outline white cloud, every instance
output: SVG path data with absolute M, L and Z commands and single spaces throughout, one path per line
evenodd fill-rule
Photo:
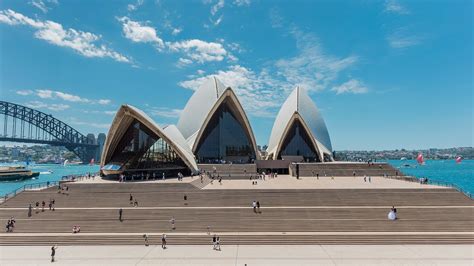
M 172 33 L 172 35 L 176 36 L 177 35 L 182 32 L 182 28 L 173 28 Z
M 337 95 L 338 94 L 350 93 L 355 94 L 363 94 L 368 92 L 368 88 L 360 81 L 355 79 L 352 79 L 338 86 L 332 88 L 331 91 L 335 91 Z
M 30 95 L 34 93 L 32 90 L 19 90 L 15 92 L 18 94 L 24 96 Z
M 211 18 L 211 22 L 212 22 L 214 26 L 218 26 L 222 21 L 223 17 L 223 15 L 220 16 L 216 19 L 218 20 L 213 21 Z
M 31 101 L 25 104 L 28 107 L 35 109 L 47 109 L 53 111 L 62 111 L 67 109 L 71 107 L 70 106 L 65 104 L 47 104 L 40 101 Z
M 247 113 L 256 116 L 260 116 L 267 117 L 273 115 L 273 112 L 279 107 L 285 96 L 287 96 L 289 87 L 279 81 L 274 79 L 264 70 L 257 74 L 250 69 L 239 65 L 229 66 L 228 70 L 221 70 L 213 74 L 181 82 L 178 84 L 182 87 L 195 90 L 206 80 L 214 75 L 227 86 L 231 86 L 239 98 Z
M 159 37 L 158 37 L 155 29 L 151 27 L 142 25 L 138 22 L 130 20 L 128 17 L 116 18 L 123 23 L 122 26 L 123 32 L 126 38 L 131 40 L 134 42 L 152 43 L 156 44 L 158 48 L 163 48 L 164 46 L 163 40 Z
M 97 57 L 101 58 L 108 57 L 120 62 L 125 62 L 129 63 L 130 59 L 123 55 L 109 48 L 103 44 L 98 44 L 98 43 L 102 36 L 87 32 L 86 32 L 70 28 L 65 30 L 61 24 L 48 20 L 44 21 L 40 20 L 36 20 L 23 15 L 12 10 L 9 9 L 0 11 L 0 23 L 4 23 L 10 25 L 26 25 L 36 29 L 34 36 L 39 39 L 47 41 L 47 42 L 57 46 L 69 48 L 86 57 Z
M 104 111 L 104 114 L 111 115 L 115 115 L 116 113 L 116 111 Z
M 422 40 L 420 37 L 407 35 L 399 31 L 387 36 L 387 40 L 390 46 L 390 47 L 398 49 L 405 48 L 413 46 L 418 45 L 420 44 Z
M 218 11 L 224 7 L 225 3 L 225 1 L 223 0 L 218 0 L 216 4 L 211 7 L 211 13 L 213 17 Z
M 400 14 L 401 15 L 405 15 L 410 13 L 410 11 L 399 3 L 397 0 L 386 0 L 385 3 L 385 12 L 392 13 Z
M 23 96 L 32 95 L 33 94 L 42 99 L 57 99 L 70 102 L 84 103 L 104 105 L 107 105 L 111 103 L 111 99 L 102 99 L 96 100 L 85 98 L 79 96 L 64 92 L 47 89 L 38 89 L 34 91 L 30 90 L 20 90 L 15 93 Z
M 249 6 L 251 4 L 251 0 L 234 0 L 233 3 L 234 5 L 241 6 Z
M 33 0 L 29 2 L 29 4 L 39 9 L 44 13 L 46 13 L 52 8 L 48 6 L 50 5 L 48 4 L 52 4 L 57 5 L 58 3 L 58 1 L 56 0 Z
M 135 4 L 128 4 L 127 6 L 127 10 L 131 12 L 137 10 L 139 6 L 140 7 L 142 4 L 143 6 L 144 0 L 137 0 Z
M 192 60 L 201 63 L 212 61 L 222 61 L 227 54 L 227 52 L 222 45 L 223 44 L 212 42 L 206 42 L 201 40 L 195 39 L 177 42 L 167 43 L 168 46 L 172 51 L 179 52 L 179 51 L 184 52 L 187 57 Z
M 151 108 L 149 111 L 149 113 L 153 116 L 158 116 L 168 118 L 178 118 L 180 115 L 182 111 L 182 109 L 172 109 L 164 107 L 159 107 L 157 108 Z
M 109 99 L 101 99 L 97 101 L 98 104 L 103 105 L 107 105 L 111 103 L 111 100 Z
M 293 28 L 292 33 L 296 39 L 297 46 L 299 53 L 294 57 L 277 60 L 275 65 L 277 74 L 283 77 L 288 83 L 300 86 L 310 91 L 321 91 L 328 87 L 330 83 L 334 81 L 338 77 L 341 72 L 346 70 L 355 64 L 358 60 L 358 56 L 338 57 L 330 55 L 324 52 L 319 41 L 314 35 L 301 32 Z

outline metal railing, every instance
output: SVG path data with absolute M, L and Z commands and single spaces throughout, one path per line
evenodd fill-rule
M 428 184 L 436 185 L 441 186 L 452 188 L 456 189 L 457 190 L 465 195 L 471 199 L 473 199 L 473 194 L 470 192 L 461 188 L 461 187 L 453 183 L 445 182 L 444 181 L 428 180 Z
M 99 172 L 95 173 L 90 173 L 90 177 L 88 174 L 76 175 L 71 175 L 63 176 L 61 179 L 61 181 L 66 182 L 73 182 L 78 181 L 85 180 L 89 179 L 94 178 L 94 177 L 99 175 Z
M 3 203 L 9 199 L 10 199 L 16 196 L 20 193 L 27 190 L 40 190 L 59 185 L 59 181 L 45 181 L 47 182 L 42 182 L 30 184 L 27 184 L 10 192 L 5 194 L 4 196 L 0 198 L 0 203 Z

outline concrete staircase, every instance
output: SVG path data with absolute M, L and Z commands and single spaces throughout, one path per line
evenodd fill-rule
M 41 191 L 27 191 L 0 205 L 0 222 L 4 224 L 13 215 L 17 220 L 14 233 L 0 233 L 0 245 L 98 245 L 116 245 L 143 244 L 142 234 L 149 233 L 151 244 L 158 244 L 162 233 L 167 233 L 169 245 L 190 244 L 210 244 L 211 235 L 207 235 L 207 226 L 220 235 L 223 244 L 424 244 L 474 244 L 472 230 L 474 226 L 474 205 L 472 200 L 453 189 L 328 189 L 306 190 L 200 190 L 192 183 L 132 183 L 110 184 L 73 184 L 69 185 L 69 195 L 58 194 L 54 188 Z M 33 217 L 27 217 L 27 204 L 43 200 L 47 202 L 53 197 L 56 201 L 56 211 L 33 212 Z M 398 207 L 399 221 L 388 221 L 386 215 L 391 205 Z M 250 206 L 253 200 L 259 200 L 262 206 L 261 213 L 255 214 Z M 130 206 L 129 199 L 130 193 L 139 200 L 139 207 Z M 81 234 L 71 234 L 73 224 L 81 226 Z M 170 217 L 176 218 L 176 230 L 171 230 Z M 118 220 L 118 208 L 123 208 L 123 221 Z M 198 176 L 193 182 L 201 184 Z M 186 193 L 188 200 L 184 202 L 183 197 Z
M 305 176 L 309 177 L 318 175 L 321 176 L 353 176 L 354 172 L 356 176 L 385 176 L 383 175 L 392 176 L 403 176 L 404 174 L 399 170 L 386 163 L 377 163 L 369 164 L 365 163 L 345 162 L 334 162 L 332 163 L 298 163 L 299 167 L 299 175 L 303 177 Z M 296 176 L 296 164 L 290 165 L 291 171 L 292 176 Z
M 257 174 L 257 169 L 256 164 L 198 164 L 198 168 L 207 173 L 208 172 L 216 178 L 219 176 L 226 180 L 233 179 L 249 179 L 252 175 L 254 178 Z

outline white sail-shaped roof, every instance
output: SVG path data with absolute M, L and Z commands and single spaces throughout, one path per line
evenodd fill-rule
M 230 101 L 235 108 L 235 112 L 242 124 L 244 129 L 248 135 L 253 149 L 257 158 L 259 158 L 259 155 L 254 135 L 249 121 L 243 108 L 233 90 L 229 87 L 226 88 L 215 76 L 205 81 L 195 92 L 186 105 L 182 113 L 178 122 L 178 129 L 186 139 L 186 141 L 193 153 L 196 152 L 197 146 L 209 121 L 220 106 L 226 100 Z
M 179 131 L 174 125 L 168 126 L 163 129 L 150 118 L 150 117 L 140 110 L 130 105 L 122 105 L 117 112 L 109 131 L 106 140 L 101 158 L 101 167 L 108 163 L 117 145 L 120 141 L 123 135 L 133 121 L 136 120 L 145 126 L 172 147 L 172 148 L 189 168 L 192 172 L 197 172 L 198 168 L 194 158 L 194 156 L 187 144 L 185 139 Z
M 198 132 L 207 116 L 226 88 L 217 78 L 213 77 L 206 80 L 194 93 L 187 103 L 180 116 L 177 127 L 186 140 Z
M 302 88 L 297 87 L 292 92 L 282 106 L 277 116 L 273 126 L 267 150 L 267 152 L 274 160 L 279 155 L 277 154 L 281 147 L 280 146 L 285 136 L 289 126 L 295 119 L 299 119 L 313 139 L 316 147 L 322 159 L 324 153 L 331 156 L 332 147 L 329 135 L 324 120 L 315 104 Z

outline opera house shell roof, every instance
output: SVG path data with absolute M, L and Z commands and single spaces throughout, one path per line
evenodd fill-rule
M 268 159 L 281 159 L 281 155 L 300 155 L 312 161 L 317 161 L 321 162 L 328 161 L 332 161 L 332 147 L 328 131 L 325 124 L 324 120 L 315 104 L 307 94 L 304 89 L 297 87 L 292 92 L 282 106 L 275 120 L 272 130 L 267 150 Z
M 220 82 L 217 78 L 213 77 L 205 81 L 192 95 L 181 114 L 177 126 L 172 125 L 161 127 L 142 111 L 130 105 L 122 105 L 118 111 L 109 130 L 101 158 L 101 170 L 105 175 L 127 172 L 142 174 L 174 175 L 179 172 L 190 173 L 198 172 L 198 163 L 252 163 L 260 158 L 252 128 L 246 114 L 233 90 Z M 279 159 L 286 155 L 299 155 L 310 161 L 332 161 L 331 143 L 324 121 L 316 106 L 302 89 L 296 88 L 290 95 L 281 108 L 275 121 L 267 150 L 269 155 L 266 159 Z

